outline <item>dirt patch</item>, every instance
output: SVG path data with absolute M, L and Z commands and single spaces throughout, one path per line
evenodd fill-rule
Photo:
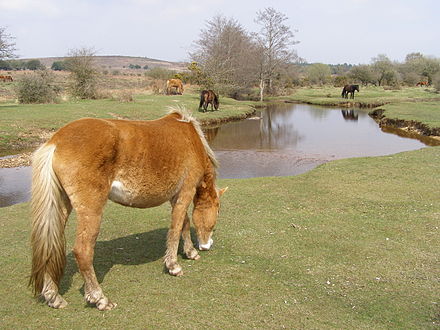
M 21 154 L 0 158 L 0 168 L 8 168 L 21 167 L 30 166 L 31 164 L 31 160 L 32 152 L 27 152 Z

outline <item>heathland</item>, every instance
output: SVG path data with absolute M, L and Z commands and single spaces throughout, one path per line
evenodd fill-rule
M 218 180 L 219 187 L 230 186 L 223 197 L 213 250 L 202 253 L 199 261 L 181 260 L 185 275 L 178 278 L 167 275 L 162 263 L 170 214 L 170 205 L 144 210 L 125 208 L 109 202 L 104 215 L 94 262 L 98 278 L 107 294 L 119 307 L 105 314 L 85 304 L 81 280 L 71 251 L 75 230 L 75 214 L 67 222 L 68 265 L 60 289 L 69 304 L 64 310 L 53 310 L 34 299 L 27 285 L 30 266 L 29 227 L 29 203 L 0 209 L 0 239 L 3 243 L 0 252 L 0 311 L 2 327 L 113 328 L 117 327 L 144 328 L 435 328 L 440 326 L 440 271 L 438 264 L 440 252 L 439 225 L 440 147 L 429 148 L 387 156 L 338 160 L 323 165 L 303 175 L 292 177 Z M 134 93 L 132 102 L 122 102 L 118 97 L 88 101 L 63 101 L 59 104 L 39 105 L 21 105 L 6 101 L 0 105 L 0 131 L 3 149 L 34 145 L 42 139 L 38 132 L 51 132 L 71 120 L 84 116 L 114 118 L 150 119 L 162 116 L 167 106 L 180 105 L 194 111 L 200 120 L 224 120 L 228 117 L 252 113 L 254 103 L 222 98 L 220 112 L 198 113 L 198 95 L 195 87 L 182 95 L 166 96 L 146 92 Z M 411 88 L 395 91 L 372 88 L 361 90 L 354 100 L 381 106 L 383 116 L 421 122 L 433 127 L 440 127 L 438 94 L 430 90 Z M 284 99 L 297 102 L 348 102 L 340 98 L 340 88 L 302 88 Z

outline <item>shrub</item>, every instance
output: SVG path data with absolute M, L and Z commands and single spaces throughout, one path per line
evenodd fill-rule
M 58 71 L 67 70 L 67 66 L 65 61 L 54 61 L 52 64 L 51 69 L 55 71 Z
M 171 78 L 172 78 L 175 73 L 174 71 L 159 67 L 155 67 L 145 72 L 145 75 L 154 79 L 158 79 L 167 80 Z
M 19 103 L 51 103 L 56 102 L 58 95 L 60 91 L 60 88 L 54 84 L 54 76 L 49 71 L 45 70 L 41 70 L 34 73 L 25 75 L 19 82 L 16 89 L 17 96 Z
M 439 91 L 440 93 L 440 73 L 435 74 L 432 80 L 432 84 L 438 93 Z
M 95 67 L 94 62 L 94 51 L 86 48 L 70 51 L 69 57 L 67 61 L 67 67 L 70 72 L 70 78 L 69 89 L 72 96 L 84 99 L 94 99 L 98 98 L 97 84 L 98 82 L 98 72 Z
M 45 69 L 44 65 L 37 59 L 32 59 L 34 60 L 30 60 L 25 63 L 25 68 L 29 70 L 41 70 Z
M 122 90 L 117 93 L 117 100 L 122 103 L 125 103 L 134 102 L 133 94 L 131 91 L 127 90 Z

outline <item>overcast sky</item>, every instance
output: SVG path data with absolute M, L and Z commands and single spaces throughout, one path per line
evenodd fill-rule
M 311 63 L 318 62 L 331 64 L 344 63 L 358 64 L 370 62 L 371 58 L 382 52 L 393 60 L 403 61 L 407 53 L 420 52 L 426 55 L 440 57 L 440 0 L 288 0 L 284 1 L 246 0 L 75 0 L 0 0 L 0 27 L 5 27 L 8 33 L 15 37 L 17 53 L 21 58 L 65 56 L 69 50 L 84 47 L 94 48 L 98 55 L 116 55 L 139 56 L 171 61 L 187 61 L 193 42 L 197 40 L 201 29 L 205 27 L 206 21 L 217 14 L 235 18 L 249 31 L 258 31 L 259 27 L 253 22 L 258 11 L 270 6 L 288 16 L 287 23 L 295 33 L 296 40 L 301 42 L 295 46 L 299 56 Z

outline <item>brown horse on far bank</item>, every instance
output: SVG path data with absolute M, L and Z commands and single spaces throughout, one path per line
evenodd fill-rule
M 179 276 L 183 274 L 182 267 L 176 262 L 180 235 L 183 239 L 183 251 L 189 259 L 200 259 L 199 255 L 192 242 L 190 232 L 190 221 L 187 211 L 192 201 L 194 205 L 192 216 L 200 250 L 209 250 L 213 242 L 212 235 L 219 211 L 219 198 L 227 189 L 217 189 L 215 184 L 217 161 L 204 136 L 197 121 L 180 109 L 174 109 L 171 113 L 160 119 L 149 121 L 138 121 L 86 118 L 69 123 L 54 134 L 52 138 L 38 149 L 33 156 L 32 193 L 32 229 L 31 233 L 32 267 L 30 282 L 36 294 L 41 295 L 50 307 L 63 308 L 67 303 L 59 293 L 59 285 L 66 262 L 64 228 L 73 208 L 77 216 L 77 232 L 73 251 L 81 274 L 85 283 L 84 289 L 86 302 L 95 304 L 99 310 L 108 310 L 116 306 L 104 294 L 97 280 L 93 266 L 94 248 L 100 228 L 103 209 L 108 199 L 125 206 L 140 208 L 156 207 L 169 200 L 172 206 L 171 223 L 167 237 L 167 246 L 164 263 L 171 275 Z
M 203 105 L 204 112 L 206 111 L 209 104 L 211 104 L 211 111 L 215 110 L 213 109 L 214 107 L 217 111 L 219 107 L 219 100 L 217 94 L 216 94 L 211 90 L 203 90 L 201 93 L 200 100 L 199 109 L 201 109 Z
M 175 91 L 179 94 L 182 95 L 184 90 L 182 81 L 179 79 L 168 79 L 166 83 L 166 94 L 169 95 L 173 94 L 173 91 Z

